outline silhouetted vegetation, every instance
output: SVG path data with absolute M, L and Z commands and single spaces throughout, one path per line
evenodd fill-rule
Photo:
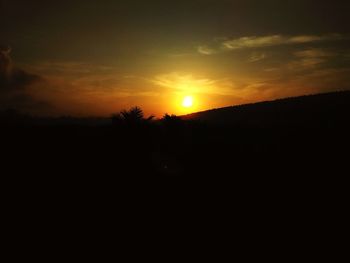
M 187 180 L 215 180 L 221 177 L 236 183 L 247 180 L 255 184 L 267 185 L 277 183 L 306 184 L 319 180 L 321 172 L 328 174 L 329 178 L 340 175 L 347 166 L 347 153 L 350 148 L 350 92 L 340 92 L 246 105 L 215 110 L 184 116 L 178 116 L 166 114 L 159 120 L 155 120 L 153 116 L 145 117 L 141 109 L 137 107 L 122 111 L 108 119 L 90 119 L 90 126 L 87 120 L 66 117 L 62 119 L 34 118 L 23 115 L 13 110 L 0 113 L 2 138 L 3 164 L 3 170 L 10 171 L 6 176 L 11 179 L 14 173 L 19 173 L 22 180 L 27 180 L 30 173 L 34 171 L 34 181 L 53 180 L 60 182 L 100 182 L 101 184 L 133 178 L 147 178 L 161 176 L 179 176 Z M 26 173 L 19 172 L 25 166 Z
M 113 114 L 111 118 L 112 120 L 112 124 L 117 125 L 126 124 L 124 125 L 135 126 L 140 125 L 145 123 L 150 122 L 155 118 L 155 116 L 151 116 L 147 118 L 144 118 L 144 115 L 142 109 L 138 107 L 133 107 L 129 110 L 123 110 L 117 114 Z
M 175 115 L 173 115 L 165 114 L 161 120 L 163 124 L 168 125 L 176 125 L 182 122 L 181 118 Z

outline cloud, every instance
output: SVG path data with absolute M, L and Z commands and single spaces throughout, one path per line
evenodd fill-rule
M 157 85 L 171 89 L 177 90 L 178 91 L 182 91 L 197 92 L 201 91 L 201 89 L 209 87 L 213 85 L 214 81 L 209 79 L 203 78 L 197 78 L 195 77 L 191 74 L 182 74 L 175 72 L 172 73 L 159 75 L 152 79 L 152 82 Z
M 338 39 L 340 37 L 336 35 L 329 36 L 325 36 L 309 35 L 299 35 L 301 36 L 296 36 L 288 38 L 285 39 L 285 44 L 299 44 L 315 42 L 321 41 Z
M 317 49 L 315 48 L 313 49 L 309 49 L 295 52 L 295 56 L 303 58 L 326 58 L 334 56 L 334 54 L 330 52 L 321 49 Z
M 296 44 L 311 43 L 323 41 L 338 40 L 341 36 L 337 35 L 322 36 L 310 35 L 288 36 L 276 35 L 267 36 L 257 37 L 256 36 L 250 37 L 246 37 L 235 39 L 225 41 L 222 43 L 223 47 L 229 50 L 232 50 L 246 48 L 256 48 L 276 46 L 281 45 Z
M 215 50 L 210 48 L 206 46 L 200 46 L 198 47 L 198 51 L 200 54 L 207 55 L 211 55 L 216 53 L 216 51 Z
M 278 35 L 256 36 L 252 36 L 230 39 L 226 39 L 220 42 L 218 46 L 216 43 L 216 47 L 210 47 L 207 45 L 199 46 L 197 49 L 198 52 L 205 55 L 211 55 L 220 52 L 231 51 L 245 49 L 252 49 L 277 46 L 286 45 L 294 45 L 327 41 L 332 41 L 341 40 L 345 38 L 339 34 L 325 35 L 306 35 L 286 36 L 276 34 Z
M 159 75 L 154 77 L 151 81 L 155 84 L 164 88 L 167 88 L 172 91 L 176 93 L 198 94 L 202 93 L 208 94 L 227 95 L 231 95 L 232 91 L 232 84 L 226 79 L 215 79 L 203 78 L 199 76 L 195 76 L 191 74 L 183 74 L 176 72 L 171 73 Z
M 295 52 L 294 55 L 297 59 L 293 61 L 288 64 L 288 68 L 292 70 L 299 70 L 312 69 L 320 65 L 325 63 L 331 58 L 337 55 L 333 53 L 322 49 L 313 48 Z
M 286 40 L 283 36 L 279 35 L 271 35 L 273 36 L 253 37 L 244 37 L 236 39 L 227 40 L 222 43 L 222 45 L 224 49 L 233 50 L 247 48 L 252 48 L 265 47 L 283 44 L 287 41 Z
M 8 47 L 2 47 L 0 50 L 0 92 L 9 91 L 9 92 L 24 89 L 28 86 L 34 83 L 40 79 L 40 77 L 17 68 L 13 66 L 13 63 L 10 55 L 11 49 Z
M 252 53 L 248 61 L 252 63 L 255 62 L 257 62 L 263 60 L 267 57 L 265 53 L 259 53 L 256 52 Z
M 36 83 L 40 82 L 41 78 L 40 76 L 33 74 L 27 72 L 14 66 L 10 55 L 11 53 L 11 48 L 2 46 L 0 46 L 0 109 L 13 108 L 20 110 L 33 112 L 33 111 L 48 107 L 47 103 L 37 100 L 30 95 L 29 88 Z

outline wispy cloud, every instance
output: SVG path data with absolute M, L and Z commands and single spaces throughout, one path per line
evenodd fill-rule
M 278 35 L 256 36 L 251 36 L 238 38 L 228 39 L 222 41 L 218 44 L 214 44 L 215 47 L 211 47 L 210 45 L 203 45 L 198 47 L 197 50 L 200 53 L 204 55 L 211 55 L 219 52 L 230 51 L 245 49 L 260 48 L 276 46 L 285 45 L 295 45 L 309 43 L 313 43 L 325 41 L 332 41 L 344 39 L 342 35 L 337 34 L 325 35 L 303 35 L 287 36 L 276 34 Z
M 248 61 L 252 63 L 255 62 L 257 62 L 263 60 L 267 57 L 265 53 L 259 53 L 256 52 L 252 53 Z
M 252 48 L 265 47 L 283 44 L 287 41 L 284 36 L 278 35 L 271 35 L 273 36 L 251 37 L 245 37 L 234 39 L 228 40 L 223 42 L 222 45 L 224 49 L 233 50 L 247 48 Z
M 218 52 L 214 49 L 212 49 L 206 46 L 199 46 L 197 50 L 200 54 L 207 55 L 211 55 L 216 53 Z
M 294 55 L 297 59 L 293 61 L 288 64 L 288 68 L 294 70 L 302 70 L 314 68 L 322 64 L 327 62 L 327 60 L 337 55 L 333 53 L 322 49 L 318 49 L 314 48 L 315 49 L 308 49 L 300 51 L 295 52 Z
M 264 36 L 258 37 L 254 36 L 252 37 L 244 37 L 236 39 L 227 40 L 222 43 L 223 47 L 229 50 L 232 50 L 246 48 L 254 48 L 267 47 L 281 45 L 296 44 L 311 43 L 323 41 L 337 40 L 341 39 L 341 35 L 328 35 L 324 36 L 310 35 L 288 36 L 278 35 L 272 35 L 270 36 Z
M 167 88 L 175 92 L 184 93 L 202 93 L 211 94 L 228 95 L 232 94 L 232 83 L 227 81 L 227 79 L 216 79 L 202 78 L 199 76 L 195 76 L 191 74 L 182 74 L 177 72 L 173 72 L 173 73 L 158 75 L 154 77 L 151 81 L 155 84 L 162 87 Z
M 302 58 L 325 58 L 334 56 L 335 54 L 331 52 L 323 50 L 324 49 L 320 49 L 312 48 L 314 49 L 309 49 L 295 52 L 295 56 Z
M 175 72 L 172 73 L 159 75 L 157 75 L 152 81 L 153 83 L 160 86 L 172 89 L 175 89 L 179 91 L 187 91 L 196 92 L 201 91 L 204 87 L 205 89 L 212 86 L 216 82 L 214 81 L 209 79 L 203 78 L 197 78 L 195 77 L 191 74 L 182 74 Z

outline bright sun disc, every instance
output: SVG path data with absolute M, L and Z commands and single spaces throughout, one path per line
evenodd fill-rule
M 183 99 L 182 106 L 188 108 L 193 106 L 193 97 L 191 96 L 187 96 Z

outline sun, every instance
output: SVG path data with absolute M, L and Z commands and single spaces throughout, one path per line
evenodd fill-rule
M 193 97 L 191 96 L 185 96 L 182 102 L 182 106 L 186 108 L 189 108 L 193 106 Z

